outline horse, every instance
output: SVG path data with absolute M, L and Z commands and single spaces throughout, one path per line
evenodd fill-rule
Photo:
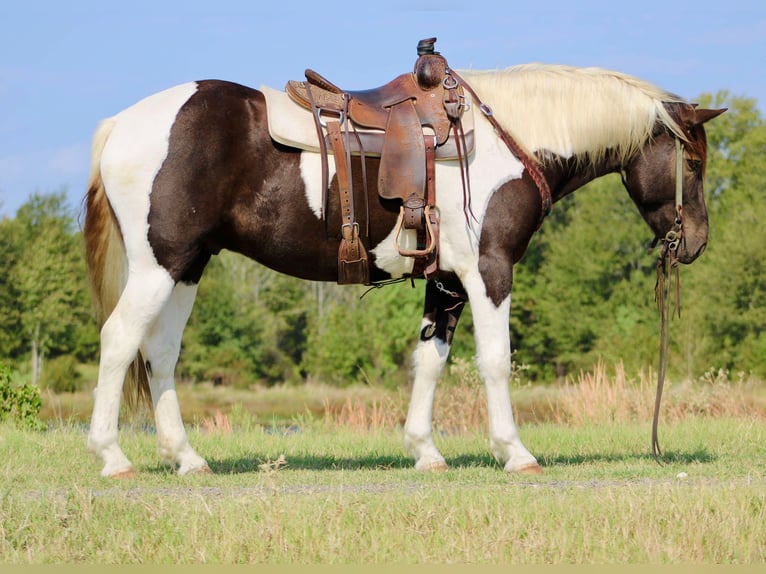
M 203 80 L 179 85 L 149 96 L 99 124 L 94 135 L 83 232 L 89 279 L 101 321 L 99 371 L 86 447 L 103 462 L 101 476 L 130 477 L 136 472 L 118 444 L 118 420 L 122 397 L 150 396 L 161 457 L 181 474 L 211 472 L 207 461 L 190 446 L 173 381 L 184 329 L 192 309 L 200 279 L 210 258 L 224 249 L 242 254 L 278 272 L 313 281 L 337 281 L 340 219 L 337 194 L 330 192 L 323 206 L 323 167 L 329 172 L 328 186 L 337 188 L 335 164 L 331 155 L 324 166 L 319 154 L 274 140 L 268 126 L 279 112 L 267 103 L 265 91 L 222 80 Z M 432 408 L 437 384 L 446 363 L 462 308 L 470 304 L 474 322 L 477 366 L 486 388 L 490 451 L 506 472 L 542 473 L 541 465 L 521 441 L 513 416 L 509 386 L 511 347 L 509 327 L 513 270 L 545 216 L 546 208 L 531 169 L 502 140 L 489 115 L 512 136 L 546 180 L 553 205 L 597 177 L 620 172 L 624 186 L 655 238 L 665 241 L 670 231 L 682 238 L 672 244 L 677 260 L 688 265 L 703 253 L 708 239 L 708 219 L 703 190 L 707 145 L 704 124 L 726 110 L 703 109 L 642 79 L 611 70 L 544 64 L 528 64 L 493 70 L 459 70 L 460 76 L 483 103 L 473 125 L 474 147 L 467 159 L 470 177 L 470 217 L 465 208 L 463 164 L 457 160 L 436 161 L 435 178 L 440 225 L 438 271 L 428 277 L 413 277 L 414 258 L 401 255 L 396 242 L 414 241 L 412 229 L 395 234 L 400 202 L 374 194 L 379 158 L 367 156 L 365 176 L 360 175 L 360 157 L 352 158 L 355 190 L 368 186 L 366 240 L 370 255 L 370 283 L 409 277 L 425 280 L 424 312 L 413 354 L 412 390 L 402 440 L 418 471 L 443 471 L 448 465 L 432 439 Z

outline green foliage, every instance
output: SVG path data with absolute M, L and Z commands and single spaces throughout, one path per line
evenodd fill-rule
M 693 287 L 699 313 L 694 319 L 706 332 L 707 337 L 699 350 L 713 359 L 710 365 L 735 370 L 749 370 L 760 376 L 766 375 L 766 262 L 763 254 L 766 243 L 766 203 L 762 194 L 766 186 L 766 170 L 762 161 L 766 154 L 766 126 L 762 123 L 741 134 L 735 129 L 738 124 L 734 121 L 734 126 L 713 124 L 710 128 L 712 138 L 729 140 L 730 158 L 725 161 L 729 175 L 720 192 L 715 210 L 711 212 L 711 231 L 708 249 L 699 262 L 692 266 Z M 749 101 L 734 100 L 725 103 L 732 107 L 735 117 L 740 104 L 747 112 Z M 717 134 L 728 129 L 731 133 Z
M 46 362 L 40 381 L 41 388 L 46 388 L 56 393 L 72 393 L 81 390 L 82 386 L 81 376 L 77 368 L 78 362 L 76 358 L 72 355 L 62 355 Z
M 62 192 L 44 196 L 35 194 L 18 212 L 17 221 L 23 232 L 19 260 L 24 264 L 16 265 L 14 273 L 18 286 L 22 328 L 30 344 L 37 344 L 41 354 L 73 353 L 75 334 L 79 326 L 89 321 L 90 306 L 86 297 L 84 260 L 80 248 L 80 235 L 74 232 L 74 216 L 65 205 L 65 194 Z M 62 322 L 62 316 L 70 319 Z
M 371 291 L 361 299 L 350 300 L 346 304 L 333 306 L 326 316 L 317 318 L 319 323 L 309 339 L 303 367 L 314 377 L 324 382 L 345 385 L 356 382 L 379 383 L 389 386 L 400 386 L 405 382 L 410 363 L 410 356 L 415 343 L 421 316 L 424 287 L 420 281 L 413 290 L 408 283 L 395 284 Z
M 0 273 L 0 358 L 9 359 L 19 354 L 23 344 L 21 333 L 21 313 L 17 303 L 19 296 L 19 288 L 14 278 L 13 272 L 19 259 L 20 246 L 17 240 L 19 224 L 15 221 L 5 218 L 0 221 Z
M 653 290 L 649 279 L 654 271 L 654 260 L 646 250 L 651 235 L 623 189 L 618 177 L 611 176 L 595 181 L 580 192 L 565 199 L 566 224 L 550 221 L 545 231 L 545 256 L 535 273 L 527 272 L 525 260 L 517 273 L 526 279 L 524 298 L 532 297 L 532 302 L 522 299 L 525 323 L 512 322 L 520 350 L 518 360 L 533 366 L 532 373 L 545 378 L 586 368 L 603 355 L 622 358 L 628 363 L 644 364 L 649 355 L 646 345 L 651 339 L 647 319 L 651 317 Z M 516 284 L 517 293 L 523 290 Z
M 660 325 L 654 301 L 655 256 L 646 250 L 651 235 L 615 175 L 595 181 L 555 206 L 554 212 L 563 214 L 546 221 L 521 264 L 517 266 L 511 324 L 520 362 L 531 365 L 530 374 L 542 380 L 577 372 L 601 358 L 610 364 L 622 359 L 628 371 L 655 366 Z M 711 232 L 707 251 L 695 264 L 681 269 L 682 320 L 671 322 L 671 372 L 695 379 L 712 366 L 766 374 L 766 344 L 762 326 L 766 323 L 766 272 L 763 248 L 766 243 L 766 204 L 762 196 L 766 181 L 766 128 L 753 100 L 734 97 L 724 90 L 714 96 L 702 95 L 700 105 L 707 107 L 728 107 L 730 111 L 706 125 L 710 150 L 706 181 Z
M 269 385 L 317 380 L 341 386 L 359 382 L 399 387 L 407 382 L 422 311 L 423 282 L 389 286 L 360 298 L 366 288 L 307 282 L 277 273 L 241 256 L 226 252 L 212 259 L 201 281 L 197 302 L 184 335 L 178 372 L 182 379 L 211 381 L 246 388 L 256 383 Z M 622 361 L 629 372 L 656 367 L 659 325 L 654 296 L 656 254 L 647 251 L 651 234 L 615 175 L 595 181 L 559 203 L 533 239 L 523 260 L 515 268 L 510 323 L 516 362 L 530 367 L 526 375 L 537 382 L 549 382 L 591 367 L 599 358 L 609 365 Z M 671 321 L 670 375 L 696 379 L 712 367 L 766 376 L 766 285 L 766 201 L 762 198 L 766 183 L 766 127 L 755 101 L 723 91 L 698 98 L 703 107 L 729 107 L 729 111 L 706 125 L 710 152 L 705 181 L 711 229 L 707 251 L 695 264 L 681 269 L 682 319 Z M 0 358 L 22 371 L 31 372 L 53 388 L 69 391 L 80 384 L 73 374 L 75 362 L 97 362 L 99 337 L 91 310 L 80 234 L 64 193 L 34 194 L 13 219 L 0 220 Z M 466 307 L 456 333 L 452 357 L 468 361 L 475 352 L 471 309 Z
M 9 255 L 0 264 L 0 356 L 17 363 L 31 359 L 33 383 L 37 382 L 46 363 L 45 359 L 69 354 L 81 361 L 93 361 L 97 357 L 98 333 L 93 318 L 79 233 L 76 229 L 74 212 L 66 205 L 65 192 L 43 195 L 35 193 L 19 210 L 15 219 L 0 221 L 0 249 Z
M 13 385 L 10 367 L 0 363 L 0 422 L 11 420 L 31 430 L 45 430 L 45 424 L 38 417 L 42 406 L 39 388 L 28 384 Z

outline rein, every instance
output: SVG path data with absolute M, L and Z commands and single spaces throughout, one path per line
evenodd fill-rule
M 674 287 L 675 303 L 674 311 L 680 320 L 680 290 L 678 261 L 677 254 L 679 246 L 684 237 L 683 222 L 683 181 L 683 145 L 678 137 L 675 141 L 676 155 L 676 174 L 675 199 L 676 215 L 673 227 L 666 234 L 662 240 L 662 245 L 656 268 L 657 274 L 657 280 L 655 286 L 655 299 L 657 303 L 661 321 L 658 376 L 652 427 L 652 450 L 656 463 L 662 464 L 660 457 L 662 453 L 658 440 L 658 424 L 660 407 L 668 360 L 669 342 L 668 323 L 671 316 L 670 309 L 670 288 L 672 282 Z

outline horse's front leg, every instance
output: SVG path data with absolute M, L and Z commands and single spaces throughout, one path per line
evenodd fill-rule
M 488 297 L 485 285 L 480 276 L 476 274 L 466 278 L 465 285 L 471 306 L 473 319 L 477 352 L 477 365 L 486 388 L 489 422 L 490 446 L 493 454 L 507 472 L 538 473 L 542 472 L 535 458 L 526 448 L 521 441 L 514 421 L 510 395 L 509 383 L 511 372 L 511 353 L 509 319 L 511 299 L 510 293 L 497 305 Z
M 446 461 L 434 444 L 432 437 L 432 422 L 434 397 L 437 384 L 441 376 L 449 354 L 455 328 L 465 303 L 465 294 L 460 286 L 452 285 L 448 288 L 430 279 L 426 285 L 425 306 L 419 341 L 413 356 L 414 370 L 413 388 L 404 431 L 404 448 L 415 458 L 417 470 L 445 470 L 447 466 Z

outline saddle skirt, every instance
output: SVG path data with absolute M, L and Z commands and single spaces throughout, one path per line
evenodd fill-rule
M 313 153 L 320 153 L 321 149 L 314 117 L 311 111 L 298 104 L 284 91 L 261 85 L 260 90 L 264 95 L 266 101 L 269 131 L 271 138 L 279 143 Z M 382 130 L 354 125 L 366 157 L 381 157 L 386 132 Z M 474 150 L 474 118 L 470 95 L 466 94 L 466 105 L 462 117 L 462 122 L 466 146 L 470 156 Z M 438 146 L 435 151 L 435 160 L 440 161 L 456 161 L 459 157 L 454 135 L 450 135 L 444 144 Z M 351 154 L 360 155 L 361 151 L 355 137 L 350 137 Z M 424 127 L 424 133 L 429 134 L 429 128 Z M 328 142 L 327 149 L 332 149 Z

